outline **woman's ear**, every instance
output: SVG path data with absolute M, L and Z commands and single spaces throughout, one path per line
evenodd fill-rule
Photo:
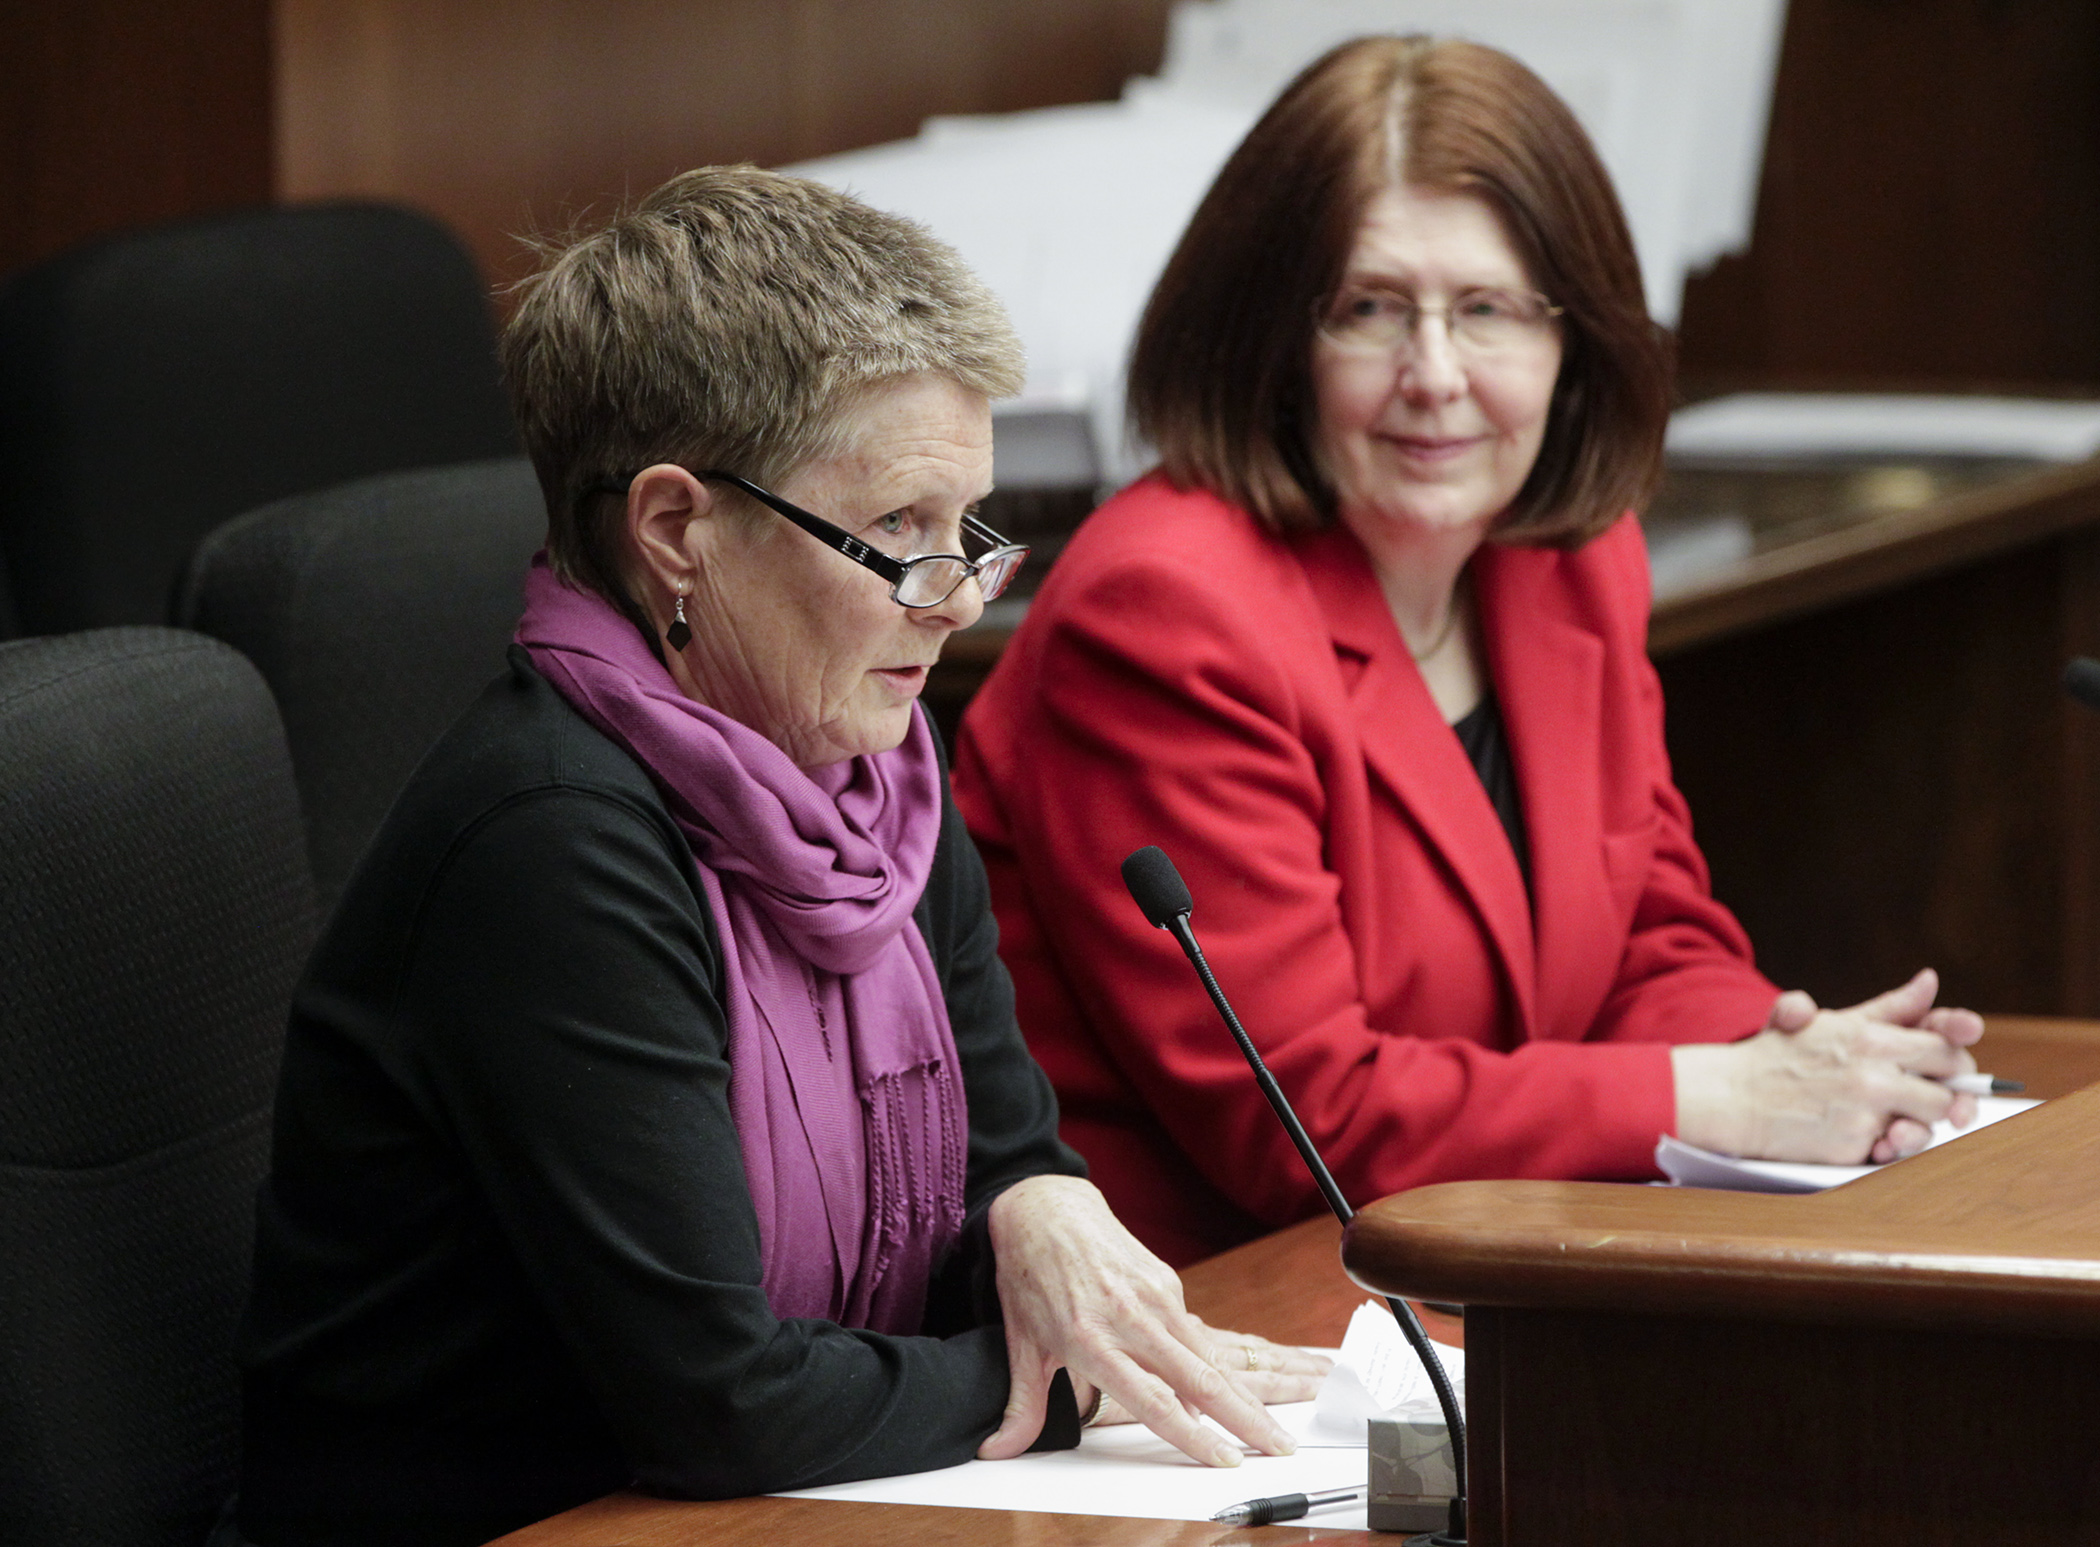
M 701 553 L 699 525 L 715 508 L 715 491 L 687 470 L 672 464 L 656 464 L 638 473 L 628 488 L 625 525 L 631 546 L 645 572 L 654 578 L 662 594 L 689 594 L 694 588 Z

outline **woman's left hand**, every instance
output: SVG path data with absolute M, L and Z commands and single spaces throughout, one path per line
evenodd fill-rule
M 1312 1399 L 1329 1362 L 1322 1357 L 1246 1335 L 1213 1330 L 1185 1308 L 1179 1276 L 1122 1227 L 1092 1184 L 1062 1176 L 1038 1176 L 1018 1183 L 993 1202 L 989 1222 L 1010 1362 L 1010 1396 L 1000 1426 L 978 1449 L 983 1459 L 1004 1459 L 1024 1453 L 1043 1429 L 1049 1386 L 1057 1368 L 1067 1368 L 1083 1408 L 1097 1388 L 1105 1397 L 1104 1415 L 1138 1420 L 1197 1461 L 1230 1468 L 1242 1460 L 1240 1449 L 1200 1420 L 1205 1415 L 1262 1453 L 1289 1454 L 1295 1445 L 1262 1404 Z
M 1896 1026 L 1934 1032 L 1955 1049 L 1972 1048 L 1984 1034 L 1983 1018 L 1972 1010 L 1934 1005 L 1940 984 L 1936 971 L 1927 966 L 1903 984 L 1851 1007 L 1844 1013 Z M 1876 1144 L 1869 1158 L 1879 1164 L 1918 1151 L 1929 1141 L 1930 1129 L 1912 1119 L 1898 1118 Z M 1974 1096 L 1958 1093 L 1947 1116 L 1955 1128 L 1966 1127 L 1974 1118 L 1978 1107 Z

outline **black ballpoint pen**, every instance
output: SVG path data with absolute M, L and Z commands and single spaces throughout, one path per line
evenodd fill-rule
M 1251 1500 L 1233 1505 L 1214 1514 L 1211 1521 L 1248 1526 L 1255 1526 L 1297 1519 L 1314 1509 L 1362 1498 L 1367 1490 L 1360 1486 L 1307 1494 L 1297 1493 Z

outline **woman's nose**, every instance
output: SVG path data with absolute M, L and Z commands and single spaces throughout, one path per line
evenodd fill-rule
M 1419 317 L 1410 343 L 1401 360 L 1400 387 L 1409 396 L 1441 401 L 1461 397 L 1467 389 L 1466 366 L 1445 317 L 1429 312 Z
M 969 627 L 982 617 L 985 604 L 977 579 L 974 575 L 963 580 L 945 600 L 933 606 L 913 610 L 913 617 L 925 626 L 956 630 Z

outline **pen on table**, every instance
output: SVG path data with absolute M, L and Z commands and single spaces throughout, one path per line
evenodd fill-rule
M 1296 1493 L 1251 1500 L 1233 1505 L 1214 1514 L 1211 1521 L 1246 1526 L 1256 1526 L 1301 1518 L 1313 1509 L 1346 1502 L 1364 1497 L 1365 1487 L 1350 1487 L 1309 1494 Z
M 1952 1077 L 1943 1082 L 1954 1092 L 1980 1096 L 1987 1095 L 2012 1095 L 2024 1092 L 2024 1083 L 2016 1080 L 2002 1079 L 1988 1074 L 1976 1073 Z

